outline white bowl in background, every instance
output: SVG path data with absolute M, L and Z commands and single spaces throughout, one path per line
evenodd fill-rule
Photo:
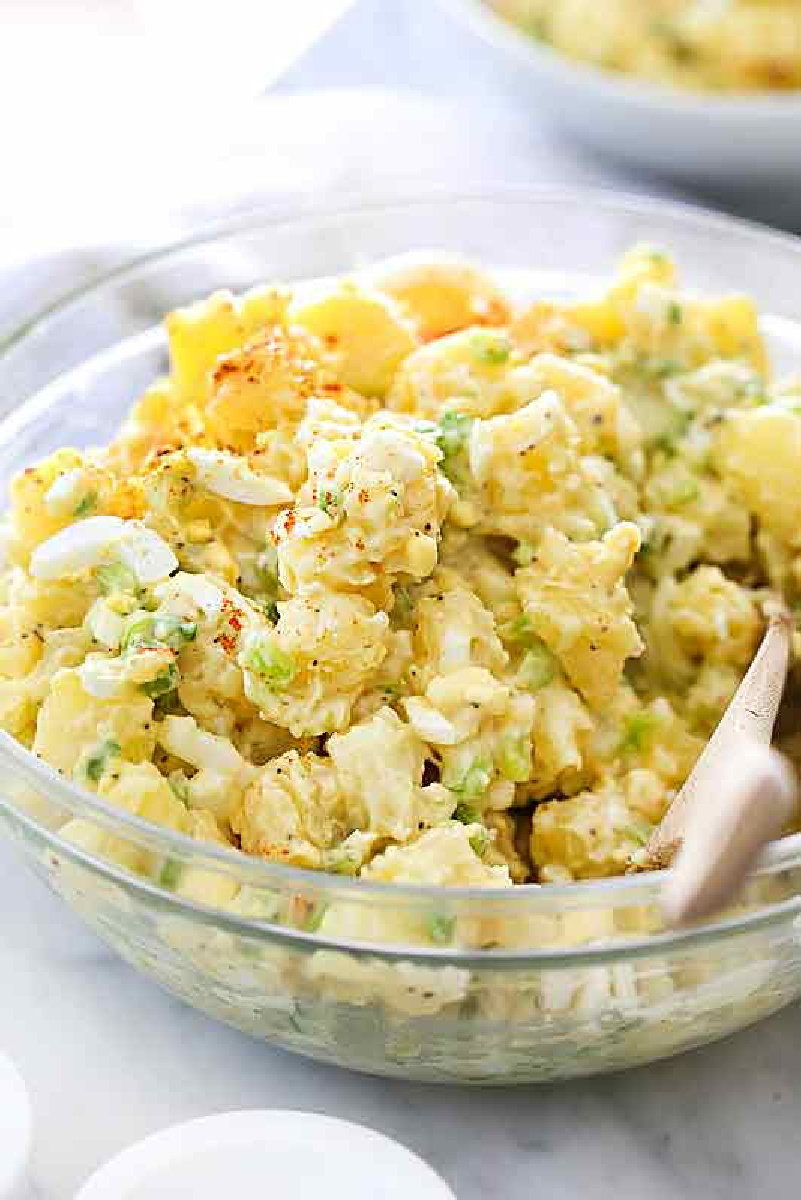
M 577 62 L 539 42 L 491 9 L 484 0 L 441 0 L 456 20 L 468 26 L 502 61 L 508 78 L 535 102 L 538 108 L 589 147 L 629 164 L 699 182 L 742 183 L 775 179 L 779 182 L 801 181 L 801 93 L 742 93 L 726 95 L 687 91 L 654 85 Z

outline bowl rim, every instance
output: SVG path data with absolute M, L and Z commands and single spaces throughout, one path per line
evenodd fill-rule
M 486 0 L 439 0 L 440 4 L 461 24 L 467 24 L 476 36 L 540 72 L 544 71 L 564 83 L 579 83 L 603 93 L 611 100 L 623 101 L 645 110 L 666 115 L 740 121 L 745 117 L 793 122 L 801 120 L 801 90 L 787 91 L 765 89 L 743 90 L 721 93 L 710 90 L 693 90 L 654 83 L 636 76 L 610 71 L 581 60 L 575 60 L 532 37 L 512 21 L 491 8 Z
M 530 912 L 578 909 L 612 896 L 658 889 L 665 872 L 659 871 L 558 884 L 483 888 L 385 883 L 345 877 L 245 855 L 234 848 L 201 841 L 116 808 L 60 775 L 9 735 L 0 730 L 0 766 L 63 804 L 71 813 L 88 814 L 98 824 L 158 852 L 235 877 L 240 883 L 297 891 L 336 893 L 351 900 L 429 906 L 435 899 L 441 908 L 475 900 Z M 632 215 L 661 218 L 708 235 L 730 236 L 795 257 L 801 275 L 801 238 L 681 201 L 667 201 L 604 189 L 587 189 L 484 186 L 459 191 L 449 187 L 364 195 L 339 194 L 334 204 L 313 200 L 252 208 L 234 218 L 203 224 L 185 238 L 167 242 L 117 265 L 88 284 L 63 293 L 24 322 L 0 344 L 0 363 L 31 336 L 40 336 L 50 320 L 67 315 L 72 307 L 116 283 L 132 280 L 153 264 L 236 235 L 265 228 L 307 227 L 314 222 L 415 207 L 447 207 L 455 203 L 590 206 L 619 216 Z M 801 866 L 801 832 L 774 841 L 764 851 L 753 874 L 765 875 Z M 104 347 L 43 385 L 0 418 L 0 435 L 49 389 L 109 350 Z M 0 794 L 0 808 L 29 823 L 50 840 L 60 841 L 53 832 L 29 817 L 6 795 Z M 788 901 L 760 906 L 760 914 L 785 920 Z M 145 889 L 176 904 L 180 898 L 173 892 L 149 881 Z M 82 854 L 96 869 L 113 877 L 115 869 L 99 857 Z M 691 930 L 692 937 L 719 930 L 726 922 L 710 922 Z M 145 881 L 121 868 L 116 873 L 127 883 Z M 245 917 L 246 928 L 270 923 Z M 748 918 L 731 918 L 734 931 Z M 221 912 L 184 902 L 200 911 Z M 65 853 L 77 848 L 62 840 Z M 643 944 L 654 945 L 653 934 Z M 497 953 L 481 950 L 479 957 Z M 672 933 L 668 939 L 688 936 Z M 530 959 L 533 951 L 520 952 Z

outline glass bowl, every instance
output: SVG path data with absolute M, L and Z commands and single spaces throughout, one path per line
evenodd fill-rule
M 801 994 L 801 837 L 788 837 L 770 847 L 734 910 L 711 923 L 676 934 L 664 932 L 659 911 L 660 876 L 649 874 L 575 885 L 482 890 L 399 887 L 304 871 L 202 844 L 110 808 L 50 769 L 9 738 L 0 740 L 0 824 L 45 881 L 128 961 L 184 1001 L 262 1040 L 352 1068 L 398 1077 L 499 1084 L 559 1078 L 632 1066 L 711 1041 L 775 1011 Z M 744 224 L 675 206 L 603 196 L 501 191 L 482 195 L 433 195 L 281 217 L 262 214 L 150 255 L 63 301 L 20 330 L 0 348 L 0 475 L 4 482 L 23 466 L 64 444 L 83 446 L 109 437 L 140 390 L 166 366 L 165 341 L 156 323 L 165 310 L 224 285 L 241 290 L 261 280 L 316 277 L 354 268 L 411 248 L 465 253 L 507 270 L 525 270 L 526 286 L 536 293 L 571 295 L 609 273 L 617 257 L 636 240 L 659 243 L 675 254 L 687 283 L 702 289 L 742 289 L 755 296 L 776 366 L 801 368 L 801 243 Z M 69 818 L 82 834 L 67 841 L 60 832 Z

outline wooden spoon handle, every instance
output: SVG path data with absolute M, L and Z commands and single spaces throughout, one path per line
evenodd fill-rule
M 792 621 L 782 614 L 773 617 L 755 657 L 724 715 L 686 782 L 676 797 L 664 818 L 652 835 L 647 847 L 647 866 L 662 867 L 669 865 L 680 847 L 690 812 L 696 805 L 696 800 L 705 808 L 708 796 L 718 793 L 718 779 L 722 767 L 737 755 L 744 739 L 769 747 L 785 683 L 792 635 Z
M 721 769 L 714 789 L 689 811 L 682 844 L 672 869 L 667 873 L 662 894 L 663 909 L 668 923 L 675 926 L 706 917 L 725 906 L 736 894 L 763 847 L 784 831 L 796 812 L 798 793 L 794 771 L 780 753 L 756 742 L 745 741 Z

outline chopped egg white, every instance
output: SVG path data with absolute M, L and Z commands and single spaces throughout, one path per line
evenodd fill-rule
M 112 548 L 116 548 L 125 536 L 128 523 L 120 518 L 111 516 L 95 516 L 68 526 L 38 545 L 33 551 L 30 561 L 30 574 L 36 578 L 44 580 L 53 580 L 72 576 L 101 564 Z
M 45 504 L 50 514 L 56 516 L 73 512 L 82 499 L 86 492 L 86 474 L 82 468 L 76 467 L 61 474 L 50 487 L 45 496 Z
M 126 619 L 107 604 L 106 600 L 100 598 L 94 603 L 87 614 L 85 624 L 94 639 L 108 649 L 118 649 L 126 629 Z
M 87 694 L 100 699 L 113 699 L 125 694 L 130 684 L 125 673 L 125 664 L 122 659 L 90 655 L 78 668 L 78 674 L 82 687 Z
M 47 539 L 34 549 L 30 562 L 30 574 L 36 578 L 44 580 L 68 578 L 101 565 L 113 551 L 134 574 L 140 585 L 145 586 L 167 578 L 179 565 L 176 557 L 165 541 L 154 531 L 136 521 L 126 521 L 114 516 L 95 516 L 74 523 Z
M 293 500 L 292 491 L 284 481 L 254 472 L 244 458 L 222 451 L 217 451 L 200 448 L 192 448 L 186 453 L 196 472 L 196 483 L 205 490 L 224 499 L 251 506 L 271 506 L 289 503 Z
M 179 566 L 178 559 L 164 540 L 154 531 L 134 520 L 126 523 L 125 535 L 119 549 L 121 561 L 133 572 L 141 586 L 147 586 L 161 581 L 170 576 Z
M 218 616 L 222 608 L 224 595 L 221 589 L 202 576 L 181 572 L 154 587 L 154 596 L 161 602 L 169 603 L 174 602 L 188 604 L 192 610 L 211 620 Z
M 220 774 L 234 774 L 242 770 L 246 764 L 232 743 L 228 740 L 200 729 L 194 718 L 168 715 L 159 727 L 159 742 L 168 752 L 197 768 Z
M 455 745 L 460 738 L 456 726 L 425 701 L 415 697 L 408 697 L 403 702 L 409 722 L 422 739 L 436 745 Z
M 89 655 L 77 670 L 85 692 L 97 698 L 108 699 L 124 695 L 131 684 L 137 687 L 151 682 L 164 671 L 169 669 L 174 661 L 174 654 L 167 648 L 148 647 L 126 656 L 110 658 L 100 655 Z

